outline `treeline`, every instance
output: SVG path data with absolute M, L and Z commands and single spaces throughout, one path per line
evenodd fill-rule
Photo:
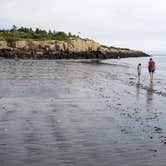
M 41 29 L 37 28 L 34 30 L 31 28 L 23 27 L 17 28 L 14 24 L 13 27 L 10 29 L 0 29 L 0 40 L 10 41 L 25 40 L 40 40 L 38 41 L 47 40 L 67 40 L 71 38 L 78 38 L 79 36 L 74 35 L 69 32 L 68 34 L 64 32 L 56 32 L 55 30 L 53 31 L 50 30 L 48 31 Z

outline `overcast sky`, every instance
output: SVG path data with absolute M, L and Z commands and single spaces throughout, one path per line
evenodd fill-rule
M 57 31 L 73 32 L 71 33 L 78 34 L 79 31 L 82 37 L 86 37 L 97 41 L 103 44 L 129 48 L 148 51 L 148 50 L 157 51 L 161 51 L 166 52 L 166 0 L 0 0 L 0 28 L 10 28 L 14 24 L 19 27 L 20 26 L 26 26 L 35 28 L 37 27 L 47 29 L 54 29 Z

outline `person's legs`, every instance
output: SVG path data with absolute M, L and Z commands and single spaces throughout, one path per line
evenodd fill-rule
M 150 72 L 150 81 L 152 82 L 154 77 L 153 74 L 153 72 Z
M 138 82 L 140 82 L 140 73 L 138 73 Z
M 149 72 L 150 77 L 150 81 L 152 81 L 152 72 Z
M 152 82 L 154 78 L 154 73 L 155 69 L 153 68 L 149 68 L 150 80 Z
M 152 82 L 154 78 L 154 72 L 152 72 Z

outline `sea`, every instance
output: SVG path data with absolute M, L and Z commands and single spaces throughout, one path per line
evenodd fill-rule
M 166 100 L 166 56 L 160 56 L 154 55 L 153 58 L 156 63 L 156 69 L 153 83 L 150 82 L 147 66 L 148 66 L 149 57 L 102 60 L 101 61 L 89 60 L 24 60 L 0 59 L 0 166 L 102 166 L 165 166 L 166 142 L 166 114 L 165 110 Z M 142 71 L 140 84 L 137 80 L 137 67 L 138 63 L 142 63 Z
M 125 66 L 130 69 L 122 72 L 133 75 L 135 77 L 137 77 L 137 66 L 140 62 L 142 66 L 141 83 L 143 85 L 147 84 L 149 83 L 149 79 L 148 64 L 150 58 L 148 57 L 143 57 L 139 58 L 131 58 L 117 59 L 105 60 L 102 62 L 110 64 L 121 65 Z M 166 55 L 152 55 L 151 57 L 155 62 L 156 66 L 156 70 L 154 74 L 154 92 L 159 93 L 162 95 L 166 96 Z

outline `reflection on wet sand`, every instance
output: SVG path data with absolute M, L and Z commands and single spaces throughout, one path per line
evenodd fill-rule
M 147 106 L 147 110 L 151 110 L 152 109 L 153 101 L 154 87 L 153 82 L 151 82 L 150 81 L 149 86 L 147 89 L 147 102 L 146 100 Z
M 122 65 L 100 65 L 96 62 L 90 63 L 78 63 L 70 61 L 45 61 L 21 60 L 17 61 L 9 60 L 4 60 L 0 62 L 0 76 L 1 74 L 0 88 L 0 166 L 18 166 L 27 165 L 44 166 L 71 166 L 75 165 L 84 166 L 89 166 L 93 165 L 98 166 L 117 166 L 122 165 L 127 166 L 132 165 L 136 166 L 149 165 L 153 166 L 160 165 L 165 165 L 165 149 L 158 149 L 163 142 L 164 136 L 162 140 L 152 139 L 157 137 L 162 127 L 162 135 L 164 133 L 166 116 L 165 109 L 165 93 L 156 90 L 156 83 L 154 91 L 153 84 L 146 86 L 146 81 L 136 85 L 134 81 L 134 77 L 129 73 L 131 69 Z M 155 110 L 159 109 L 162 114 L 158 114 L 151 111 L 145 111 L 146 108 Z M 160 128 L 156 125 L 160 122 Z M 151 156 L 157 153 L 155 157 Z M 155 104 L 153 101 L 155 96 Z
M 139 100 L 140 90 L 140 86 L 141 86 L 139 82 L 136 84 L 136 94 L 137 100 Z

